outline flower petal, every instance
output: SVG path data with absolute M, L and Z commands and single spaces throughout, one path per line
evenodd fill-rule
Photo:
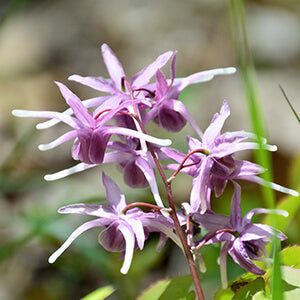
M 157 70 L 164 66 L 168 61 L 172 55 L 173 54 L 172 50 L 167 52 L 161 55 L 152 63 L 151 64 L 140 71 L 131 78 L 130 83 L 133 88 L 142 87 L 140 86 L 146 85 L 155 74 Z
M 229 249 L 229 254 L 232 256 L 233 260 L 243 268 L 257 275 L 264 275 L 265 271 L 260 268 L 253 263 L 250 258 L 244 244 L 241 240 L 237 238 L 233 243 L 233 245 L 231 249 Z
M 46 118 L 59 120 L 57 122 L 61 121 L 75 129 L 80 128 L 81 126 L 80 122 L 71 116 L 65 115 L 62 113 L 50 111 L 38 111 L 22 110 L 18 110 L 16 109 L 12 111 L 12 114 L 17 117 L 22 117 L 29 118 L 27 117 L 34 118 Z
M 126 220 L 128 224 L 130 224 L 132 231 L 134 232 L 138 247 L 142 250 L 144 246 L 145 239 L 145 234 L 143 226 L 141 220 L 137 219 L 129 218 Z
M 45 151 L 51 149 L 52 149 L 69 140 L 77 137 L 78 135 L 78 130 L 73 130 L 64 134 L 55 140 L 47 144 L 40 144 L 38 147 L 40 151 Z
M 241 209 L 241 189 L 240 185 L 233 181 L 232 182 L 234 186 L 234 193 L 231 202 L 230 217 L 230 221 L 232 228 L 238 231 L 238 233 L 241 229 L 242 218 Z
M 229 67 L 231 68 L 223 68 L 199 72 L 182 79 L 182 80 L 175 84 L 169 94 L 169 98 L 176 99 L 178 99 L 178 97 L 181 91 L 189 85 L 192 84 L 209 81 L 213 79 L 215 75 L 221 75 L 232 74 L 236 72 L 235 68 Z
M 63 84 L 58 82 L 55 82 L 58 86 L 60 90 L 68 105 L 70 106 L 76 117 L 84 126 L 85 127 L 90 127 L 94 125 L 94 120 L 88 110 L 82 103 L 80 99 L 71 91 Z
M 220 133 L 223 126 L 226 120 L 230 114 L 230 110 L 228 104 L 226 100 L 224 100 L 220 112 L 215 114 L 210 124 L 203 134 L 202 141 L 205 148 L 210 150 L 211 149 L 215 147 L 215 139 L 220 136 Z
M 103 183 L 105 187 L 107 200 L 115 211 L 118 213 L 120 213 L 126 205 L 125 197 L 118 186 L 117 185 L 110 177 L 106 176 L 104 172 L 102 174 Z
M 108 93 L 112 94 L 116 94 L 120 93 L 120 90 L 116 88 L 116 87 L 110 80 L 104 79 L 100 77 L 93 77 L 89 76 L 85 77 L 78 75 L 73 75 L 68 78 L 68 80 L 74 81 L 99 91 Z
M 129 228 L 128 225 L 122 223 L 120 224 L 119 224 L 118 228 L 122 233 L 124 237 L 126 245 L 125 255 L 124 260 L 122 267 L 120 271 L 123 274 L 127 274 L 127 271 L 128 273 L 132 261 L 135 245 L 135 241 L 134 232 L 133 234 L 132 229 Z
M 208 157 L 204 157 L 201 162 L 200 164 L 201 164 L 199 168 L 200 170 L 198 176 L 193 178 L 193 185 L 190 197 L 190 202 L 192 209 L 193 212 L 199 212 L 200 208 L 201 208 L 201 213 L 203 214 L 208 208 L 209 210 L 209 200 L 207 196 L 207 190 L 209 183 L 209 177 L 211 168 L 213 164 L 212 158 Z
M 79 235 L 88 230 L 94 227 L 102 227 L 108 221 L 105 219 L 97 219 L 85 223 L 83 224 L 74 231 L 73 232 L 58 250 L 57 250 L 49 257 L 48 262 L 50 263 L 54 263 L 57 259 L 70 245 Z
M 68 176 L 85 170 L 97 166 L 97 164 L 87 164 L 82 162 L 72 167 L 52 174 L 48 174 L 44 176 L 44 179 L 47 181 L 52 181 L 60 179 Z
M 108 206 L 104 205 L 89 204 L 77 203 L 78 204 L 73 204 L 69 205 L 59 208 L 58 212 L 62 214 L 83 214 L 100 217 L 110 219 L 116 218 L 116 216 L 112 209 Z M 106 225 L 112 222 L 111 220 L 107 221 L 103 221 L 105 225 Z
M 154 198 L 157 205 L 161 207 L 165 207 L 164 206 L 161 199 L 155 177 L 154 170 L 151 168 L 146 160 L 139 157 L 135 162 L 138 167 L 140 168 L 148 182 L 152 193 Z
M 116 56 L 109 46 L 107 44 L 103 44 L 101 47 L 104 62 L 106 66 L 108 72 L 117 89 L 121 91 L 122 87 L 121 86 L 121 81 L 122 77 L 125 77 L 125 73 L 123 69 L 121 64 Z
M 280 192 L 292 195 L 293 196 L 298 197 L 299 195 L 299 193 L 295 190 L 284 187 L 279 185 L 275 183 L 268 182 L 262 178 L 261 178 L 257 176 L 246 176 L 242 175 L 244 176 L 239 176 L 238 179 L 241 179 L 254 182 L 271 188 Z

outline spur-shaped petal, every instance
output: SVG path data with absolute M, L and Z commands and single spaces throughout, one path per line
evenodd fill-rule
M 80 122 L 74 118 L 69 115 L 64 114 L 62 113 L 51 111 L 40 111 L 20 110 L 16 109 L 12 111 L 12 114 L 17 117 L 34 118 L 45 118 L 54 119 L 58 121 L 56 122 L 63 122 L 68 125 L 75 129 L 81 128 L 82 127 Z
M 162 146 L 168 146 L 172 143 L 170 139 L 164 139 L 156 138 L 138 131 L 133 130 L 126 128 L 114 127 L 110 127 L 106 126 L 106 132 L 112 134 L 118 134 L 133 137 L 137 138 L 142 139 L 151 143 Z
M 223 75 L 232 74 L 236 72 L 235 68 L 229 67 L 231 68 L 222 68 L 205 71 L 199 72 L 182 79 L 182 80 L 178 79 L 169 94 L 169 98 L 177 99 L 181 91 L 187 87 L 188 85 L 212 80 L 216 75 Z
M 264 179 L 254 175 L 239 175 L 238 179 L 240 179 L 254 182 L 271 188 L 275 190 L 283 193 L 292 195 L 293 196 L 298 197 L 299 195 L 298 191 L 284 187 L 280 185 L 275 183 L 269 182 L 265 180 Z
M 276 214 L 281 215 L 285 217 L 289 217 L 287 216 L 289 215 L 287 211 L 278 209 L 273 209 L 259 208 L 255 208 L 246 213 L 242 221 L 242 227 L 244 227 L 248 224 L 251 223 L 252 217 L 257 214 Z
M 90 168 L 97 166 L 97 164 L 87 164 L 82 162 L 74 166 L 52 174 L 48 174 L 44 176 L 44 179 L 47 181 L 52 181 L 60 179 L 66 177 L 70 175 L 75 174 Z
M 72 139 L 78 137 L 78 130 L 73 130 L 64 134 L 55 140 L 47 144 L 40 144 L 38 147 L 40 151 L 44 151 L 52 149 L 67 141 Z
M 58 250 L 57 250 L 49 257 L 48 262 L 50 263 L 54 263 L 57 259 L 71 244 L 79 235 L 88 230 L 94 227 L 101 227 L 106 225 L 107 223 L 107 219 L 97 219 L 90 221 L 83 224 L 74 231 L 73 232 Z
M 136 165 L 140 168 L 149 184 L 150 188 L 154 198 L 157 205 L 161 207 L 165 207 L 164 206 L 161 199 L 156 181 L 155 176 L 154 170 L 151 168 L 149 164 L 146 160 L 140 157 L 135 161 Z
M 142 250 L 144 246 L 145 239 L 145 234 L 143 226 L 141 220 L 133 218 L 127 218 L 126 221 L 129 225 L 130 224 L 132 231 L 134 232 L 138 247 Z
M 73 204 L 59 208 L 58 212 L 62 214 L 83 214 L 100 217 L 105 218 L 116 218 L 115 212 L 108 206 L 104 205 L 88 204 L 79 203 L 77 204 Z
M 124 260 L 122 267 L 120 271 L 123 274 L 127 274 L 129 270 L 132 261 L 135 245 L 135 238 L 134 233 L 133 233 L 131 228 L 126 224 L 121 223 L 118 228 L 122 233 L 124 237 L 126 246 Z

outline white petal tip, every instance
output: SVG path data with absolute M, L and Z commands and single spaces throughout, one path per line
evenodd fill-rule
M 49 181 L 53 181 L 57 179 L 58 178 L 56 178 L 50 174 L 48 174 L 44 176 L 44 180 Z
M 233 74 L 237 71 L 236 68 L 232 67 L 230 67 L 225 69 L 224 69 L 226 74 Z
M 169 208 L 162 208 L 160 211 L 163 216 L 167 218 L 170 216 L 170 212 L 173 211 Z
M 123 268 L 123 266 L 120 271 L 121 274 L 126 275 L 128 273 L 128 269 L 127 268 Z
M 10 113 L 13 113 L 11 114 L 17 117 L 27 117 L 31 115 L 29 111 L 24 110 L 20 110 L 16 109 L 14 110 Z
M 48 258 L 48 262 L 51 264 L 55 262 L 56 260 L 58 258 L 53 255 L 52 255 Z
M 278 147 L 275 145 L 266 145 L 266 149 L 273 152 L 277 151 Z
M 38 147 L 39 150 L 42 151 L 46 151 L 48 149 L 46 145 L 44 144 L 40 144 Z
M 164 146 L 170 146 L 172 143 L 173 142 L 169 139 L 165 139 L 164 142 Z
M 289 215 L 290 214 L 286 211 L 282 211 L 281 215 L 285 217 L 288 217 Z

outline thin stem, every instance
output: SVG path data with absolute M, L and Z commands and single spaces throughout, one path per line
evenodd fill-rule
M 196 251 L 200 249 L 202 247 L 211 239 L 217 235 L 221 233 L 226 232 L 231 234 L 235 236 L 238 233 L 234 230 L 228 229 L 220 229 L 222 230 L 218 230 L 211 233 L 211 234 L 207 236 L 201 241 L 200 242 L 197 246 L 197 247 L 194 248 L 194 251 Z
M 155 164 L 162 179 L 166 189 L 168 202 L 171 209 L 170 214 L 172 218 L 186 257 L 188 262 L 189 267 L 191 271 L 191 275 L 192 275 L 197 295 L 199 300 L 204 300 L 204 297 L 198 274 L 194 260 L 190 248 L 187 243 L 185 235 L 180 225 L 176 212 L 172 193 L 171 186 L 166 177 L 156 155 L 154 150 L 152 146 L 149 142 L 146 142 L 147 147 L 151 154 L 154 160 Z M 137 106 L 133 102 L 133 107 L 135 115 L 135 119 L 139 126 L 141 131 L 146 135 L 146 131 L 140 118 Z M 133 91 L 128 81 L 125 77 L 123 80 L 127 86 L 132 100 L 134 99 Z M 201 151 L 207 151 L 202 149 Z M 200 152 L 200 149 L 197 150 Z
M 167 181 L 169 183 L 171 183 L 180 171 L 182 169 L 185 167 L 192 166 L 193 164 L 193 163 L 186 165 L 183 164 L 188 160 L 188 158 L 191 156 L 196 153 L 201 153 L 207 155 L 209 154 L 209 151 L 205 149 L 196 149 L 187 154 L 185 158 L 183 159 L 178 168 L 173 174 Z
M 133 203 L 132 203 L 126 206 L 126 207 L 120 212 L 124 214 L 130 209 L 137 206 L 142 206 L 154 209 L 159 211 L 160 210 L 163 208 L 164 207 L 162 207 L 155 205 L 143 202 L 135 202 Z

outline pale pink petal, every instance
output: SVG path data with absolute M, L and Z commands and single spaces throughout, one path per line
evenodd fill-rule
M 103 44 L 101 47 L 104 62 L 106 66 L 108 72 L 117 89 L 121 91 L 122 87 L 121 86 L 121 81 L 122 77 L 125 77 L 125 73 L 123 69 L 121 64 L 116 56 L 109 46 L 107 44 Z

